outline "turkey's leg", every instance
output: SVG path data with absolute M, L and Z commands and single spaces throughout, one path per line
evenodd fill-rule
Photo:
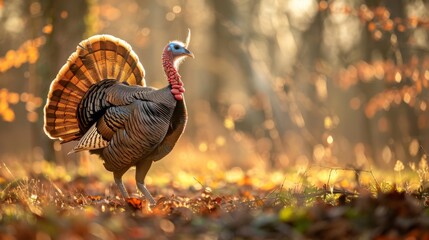
M 156 204 L 155 200 L 154 199 L 150 193 L 147 189 L 145 185 L 142 183 L 137 182 L 137 185 L 140 191 L 145 195 L 146 199 L 150 200 L 149 201 L 152 206 Z
M 119 172 L 114 172 L 114 178 L 115 182 L 117 185 L 124 199 L 129 198 L 129 195 L 122 181 L 122 178 L 123 174 L 127 171 L 121 171 Z
M 142 192 L 151 205 L 155 205 L 156 202 L 150 193 L 147 189 L 144 183 L 144 178 L 145 180 L 146 175 L 152 164 L 152 161 L 148 160 L 150 161 L 141 160 L 136 166 L 136 180 L 138 189 Z

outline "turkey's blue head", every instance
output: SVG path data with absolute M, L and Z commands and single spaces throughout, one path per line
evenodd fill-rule
M 191 33 L 190 35 L 190 30 L 188 30 L 188 36 L 185 43 L 184 43 L 180 41 L 172 41 L 169 43 L 167 45 L 164 49 L 163 58 L 163 62 L 166 63 L 165 61 L 170 61 L 174 66 L 177 70 L 182 61 L 187 57 L 191 57 L 194 58 L 194 57 L 193 53 L 188 50 L 187 48 L 189 44 Z
M 193 53 L 188 50 L 185 45 L 187 45 L 185 43 L 178 41 L 172 41 L 167 45 L 166 50 L 167 51 L 171 54 L 172 59 L 171 59 L 176 69 L 178 69 L 179 66 L 183 61 L 186 57 L 190 57 L 194 58 L 194 57 Z
M 184 43 L 179 41 L 173 41 L 168 44 L 168 46 L 167 51 L 171 51 L 172 54 L 174 58 L 185 56 L 192 57 L 193 59 L 194 55 L 186 48 Z

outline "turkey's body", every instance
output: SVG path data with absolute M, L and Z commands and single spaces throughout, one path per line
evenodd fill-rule
M 156 161 L 162 158 L 171 151 L 183 131 L 186 121 L 186 109 L 184 101 L 176 101 L 170 91 L 170 86 L 157 90 L 150 88 L 128 86 L 113 80 L 104 80 L 94 86 L 83 99 L 78 108 L 78 119 L 86 119 L 87 127 L 94 125 L 93 129 L 97 129 L 97 133 L 87 132 L 91 138 L 86 139 L 84 135 L 79 144 L 75 147 L 75 151 L 88 149 L 93 153 L 99 154 L 104 161 L 106 169 L 113 172 L 118 171 L 126 171 L 129 167 L 134 166 L 140 161 Z M 104 142 L 103 148 L 91 149 L 89 142 L 95 142 L 100 134 Z M 101 116 L 95 119 L 95 123 L 88 109 L 93 109 L 97 112 L 104 112 Z M 97 106 L 105 106 L 98 110 Z M 106 88 L 100 87 L 105 84 Z
M 52 83 L 45 109 L 45 132 L 52 138 L 57 138 L 64 142 L 79 140 L 73 151 L 88 150 L 92 153 L 98 154 L 104 161 L 104 165 L 106 169 L 113 172 L 115 179 L 124 197 L 129 197 L 121 180 L 123 174 L 132 166 L 136 166 L 136 179 L 139 188 L 154 205 L 154 201 L 144 185 L 144 179 L 153 161 L 160 160 L 171 151 L 184 130 L 187 119 L 186 108 L 182 93 L 182 83 L 176 69 L 170 69 L 174 62 L 174 58 L 163 63 L 170 84 L 164 88 L 158 90 L 145 85 L 144 70 L 137 56 L 126 42 L 109 35 L 98 35 L 83 41 L 78 45 L 76 52 L 72 54 L 55 79 Z M 169 53 L 166 48 L 164 54 L 168 60 Z M 184 48 L 187 55 L 193 55 Z

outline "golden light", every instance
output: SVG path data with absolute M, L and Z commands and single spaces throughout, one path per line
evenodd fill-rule
M 181 12 L 182 10 L 181 6 L 177 5 L 172 8 L 173 13 L 177 14 Z
M 144 27 L 146 28 L 142 28 L 140 32 L 141 34 L 142 35 L 146 37 L 147 35 L 148 37 L 151 31 L 150 28 Z
M 427 108 L 427 103 L 423 101 L 421 102 L 420 103 L 419 107 L 421 111 L 425 111 Z
M 396 82 L 399 83 L 401 82 L 402 78 L 401 73 L 400 72 L 396 72 L 395 77 L 394 77 Z
M 420 147 L 419 141 L 417 139 L 413 139 L 410 144 L 409 147 L 409 152 L 411 156 L 416 156 L 418 154 Z
M 324 121 L 324 125 L 325 129 L 331 129 L 333 125 L 333 122 L 331 117 L 327 116 L 328 117 L 325 117 Z
M 325 78 L 323 76 L 319 76 L 316 80 L 315 85 L 318 97 L 321 99 L 326 99 L 326 98 L 328 95 L 327 84 Z
M 355 152 L 356 161 L 359 165 L 363 165 L 367 162 L 367 158 L 365 154 L 365 146 L 362 142 L 358 143 L 354 146 L 354 154 Z
M 320 1 L 319 4 L 319 9 L 322 10 L 326 10 L 327 9 L 329 5 L 328 5 L 327 1 Z
M 58 152 L 61 151 L 62 147 L 61 143 L 59 142 L 61 141 L 55 141 L 53 145 L 54 150 Z
M 211 160 L 210 159 L 207 163 L 207 168 L 210 170 L 214 170 L 218 169 L 218 165 L 215 161 Z
M 334 140 L 332 135 L 329 135 L 326 140 L 328 144 L 332 144 Z
M 219 136 L 217 137 L 216 137 L 215 141 L 216 145 L 220 146 L 224 146 L 226 141 L 224 137 L 223 136 Z
M 268 121 L 267 119 L 264 123 L 264 127 L 269 130 L 272 129 L 274 129 L 275 125 L 274 121 L 270 119 Z
M 30 111 L 32 112 L 28 112 L 27 115 L 27 120 L 30 122 L 36 122 L 38 119 L 38 113 L 36 112 Z
M 165 16 L 166 20 L 168 21 L 172 21 L 176 18 L 176 14 L 172 12 L 168 12 Z
M 233 167 L 233 168 L 226 172 L 225 176 L 225 180 L 230 183 L 234 183 L 239 181 L 240 180 L 244 177 L 244 173 L 242 169 L 238 167 Z
M 17 104 L 19 101 L 19 95 L 18 93 L 14 93 L 12 92 L 8 94 L 8 102 L 11 104 Z
M 234 103 L 236 104 L 232 104 L 228 109 L 228 114 L 234 121 L 241 120 L 246 114 L 246 110 L 242 104 L 240 104 Z
M 399 160 L 397 160 L 395 165 L 394 167 L 394 171 L 398 172 L 402 172 L 400 171 L 404 170 L 404 166 L 402 162 Z
M 15 120 L 15 113 L 9 108 L 7 108 L 7 109 L 3 111 L 2 116 L 4 121 L 9 122 L 11 122 Z
M 427 156 L 426 154 L 424 155 L 423 155 L 419 163 L 419 169 L 421 169 L 427 171 L 428 171 L 428 167 Z
M 42 32 L 46 34 L 50 34 L 51 33 L 53 29 L 53 25 L 52 24 L 48 24 L 44 26 L 42 30 Z
M 318 144 L 314 146 L 313 151 L 313 156 L 315 160 L 315 161 L 319 162 L 322 161 L 325 156 L 325 148 L 322 144 Z
M 68 12 L 67 11 L 63 11 L 60 13 L 60 17 L 63 19 L 66 19 L 68 16 Z
M 383 35 L 381 31 L 377 30 L 375 32 L 374 30 L 373 36 L 375 40 L 380 40 L 381 39 Z
M 204 152 L 206 152 L 208 150 L 208 146 L 207 143 L 203 142 L 201 142 L 198 146 L 199 151 Z
M 28 93 L 24 92 L 22 94 L 21 92 L 20 98 L 21 102 L 27 102 L 29 100 L 30 96 Z
M 235 127 L 234 121 L 230 118 L 225 118 L 224 123 L 224 127 L 230 130 L 233 130 Z
M 30 6 L 30 11 L 31 15 L 38 15 L 40 13 L 41 9 L 41 4 L 38 2 L 33 2 Z
M 287 7 L 291 21 L 295 23 L 295 26 L 301 29 L 306 29 L 311 22 L 312 17 L 316 14 L 319 7 L 319 5 L 317 1 L 311 0 L 292 0 L 287 2 Z
M 411 95 L 409 93 L 405 93 L 403 97 L 403 101 L 408 104 L 410 103 L 411 99 Z

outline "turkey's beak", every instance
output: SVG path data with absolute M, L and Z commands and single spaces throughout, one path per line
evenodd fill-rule
M 193 53 L 189 51 L 189 50 L 185 48 L 184 51 L 184 55 L 192 58 L 195 58 Z

